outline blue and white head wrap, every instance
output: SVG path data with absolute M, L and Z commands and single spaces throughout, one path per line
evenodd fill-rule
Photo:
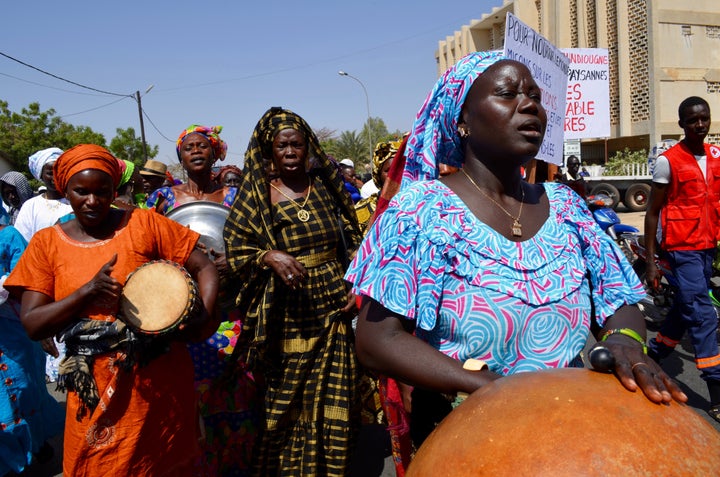
M 403 186 L 412 181 L 438 178 L 438 164 L 441 163 L 460 168 L 464 162 L 457 127 L 463 104 L 473 82 L 491 65 L 505 58 L 502 51 L 473 52 L 462 58 L 439 79 L 417 115 L 408 140 L 406 152 L 406 162 L 402 180 Z

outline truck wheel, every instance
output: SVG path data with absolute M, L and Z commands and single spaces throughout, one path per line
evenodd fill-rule
M 650 185 L 643 183 L 638 183 L 630 186 L 625 193 L 624 204 L 630 211 L 635 212 L 645 211 L 647 207 L 651 188 Z
M 591 191 L 591 195 L 603 194 L 608 196 L 612 199 L 612 203 L 611 208 L 615 209 L 620 201 L 620 193 L 616 187 L 609 183 L 601 183 L 594 186 Z

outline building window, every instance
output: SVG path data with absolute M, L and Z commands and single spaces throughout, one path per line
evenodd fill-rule
M 720 26 L 706 26 L 705 29 L 706 33 L 706 37 L 713 39 L 716 39 L 720 38 Z
M 690 25 L 682 25 L 681 28 L 681 34 L 684 36 L 691 36 L 692 34 L 692 29 Z

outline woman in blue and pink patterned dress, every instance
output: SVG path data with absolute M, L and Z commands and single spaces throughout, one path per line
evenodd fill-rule
M 580 356 L 594 320 L 602 329 L 600 338 L 615 360 L 615 375 L 629 391 L 640 388 L 651 402 L 686 401 L 687 397 L 644 351 L 645 321 L 635 305 L 643 295 L 642 287 L 623 254 L 597 226 L 580 197 L 562 183 L 526 184 L 520 168 L 538 154 L 548 120 L 541 102 L 541 91 L 524 64 L 503 59 L 500 52 L 477 52 L 464 58 L 441 78 L 419 112 L 407 144 L 405 170 L 400 191 L 370 229 L 345 277 L 363 299 L 357 330 L 357 352 L 361 362 L 369 368 L 415 386 L 412 398 L 411 430 L 416 446 L 450 410 L 456 392 L 470 393 L 492 381 L 514 373 L 583 365 Z M 457 173 L 438 179 L 439 163 L 462 168 Z M 468 359 L 478 360 L 476 372 L 462 368 Z

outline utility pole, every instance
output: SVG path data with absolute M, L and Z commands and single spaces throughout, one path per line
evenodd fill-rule
M 146 142 L 144 125 L 143 112 L 141 102 L 141 95 L 138 89 L 135 94 L 135 96 L 138 106 L 139 117 L 140 123 L 141 136 L 143 148 L 143 152 L 144 156 L 143 158 L 143 162 L 147 162 L 148 158 L 147 144 Z M 147 94 L 155 85 L 151 85 L 146 89 L 145 94 Z
M 143 148 L 144 158 L 144 162 L 146 162 L 148 158 L 147 147 L 145 136 L 143 115 L 141 103 L 141 96 L 139 90 L 136 93 L 136 99 L 138 106 L 138 110 L 139 114 L 141 135 Z

